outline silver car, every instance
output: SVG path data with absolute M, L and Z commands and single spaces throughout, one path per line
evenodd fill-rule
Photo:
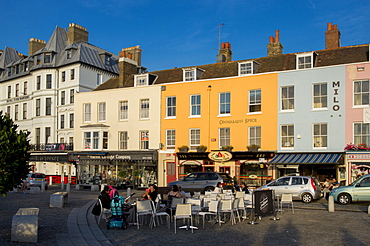
M 32 186 L 36 186 L 40 187 L 41 190 L 42 186 L 42 183 L 44 180 L 45 184 L 45 190 L 49 189 L 48 188 L 48 183 L 46 181 L 45 174 L 43 173 L 29 173 L 27 179 L 28 183 L 30 187 Z
M 219 181 L 221 183 L 224 190 L 231 190 L 234 188 L 233 184 L 233 180 L 227 173 L 207 172 L 195 172 L 197 173 L 192 173 L 187 176 L 183 179 L 169 183 L 168 186 L 179 185 L 183 191 L 190 192 L 198 191 L 202 192 L 215 190 L 214 189 Z
M 321 189 L 319 181 L 316 178 L 307 176 L 285 176 L 277 179 L 273 181 L 262 187 L 258 188 L 258 190 L 267 189 L 275 190 L 275 195 L 280 196 L 284 193 L 288 193 L 292 194 L 293 200 L 300 200 L 305 203 L 309 203 L 315 200 L 320 198 L 321 194 Z

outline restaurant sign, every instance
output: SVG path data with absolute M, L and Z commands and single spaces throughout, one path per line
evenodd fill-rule
M 208 154 L 209 159 L 213 160 L 211 161 L 221 162 L 228 161 L 232 158 L 232 154 L 230 152 L 226 151 L 213 151 Z

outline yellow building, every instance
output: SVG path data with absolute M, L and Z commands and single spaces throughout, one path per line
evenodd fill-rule
M 179 74 L 183 76 L 181 82 L 166 83 L 162 80 L 161 123 L 161 141 L 163 147 L 159 154 L 159 165 L 163 165 L 163 176 L 158 178 L 161 186 L 182 177 L 188 173 L 198 171 L 208 171 L 225 172 L 239 181 L 245 181 L 250 185 L 260 185 L 272 177 L 272 169 L 266 165 L 267 160 L 272 158 L 277 148 L 277 99 L 278 77 L 277 73 L 269 73 L 255 74 L 251 73 L 243 74 L 244 65 L 248 65 L 252 68 L 259 65 L 255 60 L 245 62 L 237 62 L 219 63 L 196 67 L 163 71 L 156 73 L 159 79 L 163 77 L 176 79 Z M 231 159 L 227 161 L 212 160 L 210 154 L 221 155 L 231 153 Z M 236 76 L 222 76 L 231 70 L 237 72 Z M 249 151 L 247 146 L 255 147 L 251 145 L 258 145 L 258 151 Z M 219 150 L 232 146 L 232 151 L 224 152 Z M 190 151 L 183 153 L 181 147 L 188 147 Z M 207 147 L 205 151 L 198 147 Z

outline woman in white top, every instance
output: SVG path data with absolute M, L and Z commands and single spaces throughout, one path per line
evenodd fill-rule
M 215 193 L 223 193 L 223 190 L 221 182 L 218 182 L 217 185 L 214 190 Z

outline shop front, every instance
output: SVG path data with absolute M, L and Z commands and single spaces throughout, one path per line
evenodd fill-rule
M 107 184 L 116 186 L 124 189 L 128 187 L 137 188 L 146 188 L 151 184 L 157 184 L 157 174 L 158 170 L 157 161 L 157 151 L 118 151 L 116 152 L 79 152 L 71 153 L 69 157 L 71 161 L 75 161 L 77 164 L 77 178 L 79 184 Z
M 370 173 L 370 151 L 350 151 L 346 152 L 346 160 L 347 166 L 346 166 L 348 171 L 347 173 L 347 177 L 346 177 L 348 181 L 347 184 L 351 183 L 357 179 L 362 176 Z M 345 172 L 343 172 L 343 176 L 345 176 Z
M 274 155 L 274 152 L 253 152 L 249 151 L 243 152 L 233 152 L 223 151 L 204 152 L 190 152 L 184 153 L 180 152 L 176 153 L 177 179 L 181 179 L 191 172 L 221 172 L 229 174 L 238 183 L 244 182 L 251 186 L 260 186 L 266 184 L 272 177 L 272 170 L 267 163 Z
M 312 176 L 317 178 L 323 182 L 327 178 L 336 178 L 339 182 L 345 179 L 340 173 L 341 167 L 343 167 L 343 153 L 279 153 L 268 163 L 276 170 L 274 179 L 284 176 L 289 175 L 293 175 Z

